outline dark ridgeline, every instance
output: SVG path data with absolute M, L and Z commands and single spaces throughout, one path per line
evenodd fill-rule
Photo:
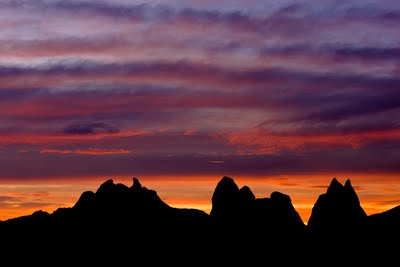
M 358 197 L 349 179 L 343 185 L 333 178 L 326 192 L 318 197 L 306 226 L 292 204 L 289 196 L 279 192 L 272 192 L 269 198 L 256 198 L 248 186 L 238 187 L 232 178 L 224 176 L 218 183 L 212 196 L 212 208 L 210 214 L 197 209 L 174 208 L 165 203 L 155 191 L 142 186 L 137 178 L 133 178 L 133 184 L 129 187 L 109 179 L 99 186 L 96 192 L 89 191 L 83 192 L 73 207 L 59 208 L 52 213 L 37 211 L 32 214 L 11 219 L 0 222 L 0 234 L 3 256 L 13 255 L 18 252 L 24 255 L 44 255 L 49 253 L 62 259 L 64 263 L 85 259 L 92 263 L 97 262 L 104 263 L 108 260 L 125 262 L 137 258 L 145 258 L 147 263 L 198 265 L 238 264 L 243 262 L 247 266 L 255 264 L 282 263 L 311 264 L 344 263 L 352 261 L 371 263 L 375 260 L 390 259 L 394 254 L 390 254 L 397 246 L 400 235 L 400 206 L 382 213 L 367 216 L 360 204 Z M 27 260 L 27 256 L 13 258 L 15 264 Z
M 290 197 L 279 192 L 273 192 L 269 198 L 256 198 L 248 186 L 238 187 L 232 178 L 224 176 L 220 181 L 216 187 L 212 197 L 212 208 L 210 214 L 210 218 L 217 235 L 223 237 L 222 239 L 231 238 L 232 234 L 236 232 L 233 239 L 241 239 L 246 243 L 250 244 L 256 240 L 259 246 L 266 246 L 270 248 L 280 247 L 296 248 L 304 238 L 305 230 L 305 225 L 301 218 L 292 205 Z

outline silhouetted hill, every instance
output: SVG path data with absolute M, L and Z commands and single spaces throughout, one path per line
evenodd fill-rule
M 0 222 L 0 236 L 2 241 L 2 251 L 22 251 L 26 253 L 38 253 L 46 251 L 71 260 L 78 256 L 85 257 L 92 262 L 101 258 L 118 260 L 116 253 L 153 256 L 157 259 L 163 254 L 164 263 L 183 263 L 188 257 L 198 263 L 209 264 L 212 257 L 214 263 L 237 263 L 243 259 L 248 265 L 253 261 L 277 260 L 281 263 L 314 263 L 320 257 L 329 258 L 340 250 L 348 258 L 362 260 L 365 255 L 355 251 L 390 251 L 400 236 L 400 206 L 382 213 L 367 216 L 360 204 L 358 197 L 349 179 L 343 185 L 333 178 L 326 192 L 317 198 L 307 225 L 304 224 L 294 207 L 289 196 L 280 192 L 272 192 L 270 197 L 256 198 L 248 186 L 238 187 L 233 178 L 225 176 L 217 184 L 211 199 L 212 207 L 210 214 L 197 209 L 187 209 L 171 207 L 162 200 L 155 191 L 142 186 L 138 179 L 134 178 L 130 187 L 116 182 L 111 179 L 105 181 L 95 192 L 89 191 L 83 192 L 73 207 L 59 208 L 51 213 L 36 210 L 33 214 L 10 219 Z M 331 260 L 338 259 L 342 257 L 335 257 Z
M 398 242 L 400 239 L 400 205 L 393 208 L 384 212 L 375 214 L 368 216 L 367 223 L 367 227 L 369 230 L 370 235 L 370 239 L 375 243 L 380 244 L 387 247 L 388 241 L 392 240 Z
M 96 192 L 87 191 L 82 193 L 80 197 L 73 207 L 69 208 L 59 208 L 50 214 L 42 211 L 37 211 L 31 215 L 10 219 L 1 223 L 1 228 L 6 228 L 7 232 L 14 231 L 17 233 L 29 231 L 32 229 L 40 229 L 41 233 L 45 234 L 50 231 L 69 231 L 73 233 L 78 233 L 93 234 L 105 229 L 118 229 L 118 231 L 128 233 L 134 228 L 141 229 L 135 234 L 138 238 L 145 228 L 151 230 L 150 235 L 153 233 L 162 234 L 169 233 L 186 228 L 200 227 L 205 228 L 210 224 L 210 219 L 208 214 L 203 211 L 195 209 L 180 209 L 171 207 L 162 200 L 155 191 L 142 186 L 137 178 L 133 178 L 133 183 L 131 187 L 118 183 L 116 185 L 112 179 L 107 180 L 98 188 Z

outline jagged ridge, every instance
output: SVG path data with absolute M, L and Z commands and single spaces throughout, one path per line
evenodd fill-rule
M 240 247 L 241 251 L 258 251 L 268 249 L 272 254 L 288 250 L 291 253 L 311 248 L 316 251 L 321 248 L 340 243 L 345 248 L 358 247 L 369 248 L 375 244 L 388 244 L 400 237 L 400 206 L 379 214 L 367 216 L 349 179 L 343 185 L 333 178 L 326 192 L 318 197 L 313 208 L 308 224 L 304 224 L 294 207 L 289 196 L 280 192 L 272 192 L 270 197 L 256 198 L 248 186 L 238 187 L 233 178 L 225 176 L 218 183 L 212 196 L 212 208 L 210 214 L 197 209 L 184 209 L 171 207 L 162 200 L 155 191 L 142 186 L 138 178 L 134 178 L 131 187 L 119 183 L 115 184 L 112 179 L 105 181 L 95 192 L 89 191 L 83 192 L 73 207 L 67 208 L 59 208 L 52 213 L 37 211 L 32 214 L 0 222 L 0 233 L 3 239 L 10 242 L 17 237 L 24 241 L 43 239 L 57 244 L 64 239 L 68 240 L 85 238 L 86 245 L 94 246 L 99 245 L 93 241 L 99 239 L 118 244 L 122 240 L 136 240 L 129 246 L 138 249 L 168 240 L 174 240 L 180 249 L 187 252 L 189 248 L 195 246 L 199 250 L 199 244 L 207 244 L 215 249 L 222 246 L 227 249 L 234 250 Z M 255 241 L 263 245 L 259 247 L 251 246 Z

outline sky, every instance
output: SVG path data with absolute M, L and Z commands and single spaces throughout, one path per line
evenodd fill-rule
M 367 214 L 381 212 L 400 204 L 400 5 L 398 0 L 327 0 L 317 1 L 229 0 L 211 1 L 189 0 L 165 1 L 91 0 L 2 0 L 0 4 L 0 126 L 0 220 L 26 215 L 38 210 L 51 212 L 60 207 L 71 207 L 83 191 L 95 191 L 107 178 L 130 186 L 134 177 L 138 177 L 143 186 L 155 190 L 167 204 L 177 207 L 194 207 L 210 212 L 212 192 L 223 175 L 233 177 L 239 187 L 248 185 L 257 198 L 268 197 L 275 190 L 289 195 L 295 208 L 306 223 L 319 195 L 325 192 L 334 176 L 342 183 L 350 179 Z

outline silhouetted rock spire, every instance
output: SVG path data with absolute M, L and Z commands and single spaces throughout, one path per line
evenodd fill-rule
M 354 231 L 362 225 L 366 221 L 367 216 L 360 204 L 359 199 L 349 179 L 345 181 L 345 186 L 338 182 L 336 178 L 333 178 L 326 192 L 326 193 L 320 195 L 315 203 L 307 225 L 307 229 L 310 235 L 319 237 L 324 236 L 328 236 L 336 239 L 341 238 L 345 235 L 350 234 L 349 232 Z
M 327 195 L 331 195 L 340 194 L 343 190 L 343 185 L 341 183 L 340 184 L 336 178 L 333 178 L 328 188 L 327 189 L 326 193 Z
M 225 223 L 230 222 L 237 217 L 237 210 L 239 203 L 239 188 L 231 177 L 224 176 L 218 183 L 216 187 L 212 196 L 212 208 L 210 212 L 211 217 L 218 223 Z
M 273 192 L 270 198 L 256 198 L 248 186 L 244 186 L 239 188 L 232 178 L 224 176 L 217 185 L 212 198 L 212 208 L 210 215 L 213 222 L 218 226 L 227 231 L 227 234 L 231 234 L 232 229 L 243 229 L 249 235 L 256 235 L 262 238 L 267 238 L 271 241 L 280 239 L 285 240 L 299 239 L 304 234 L 305 226 L 300 216 L 294 208 L 292 204 L 289 196 L 279 192 Z
M 140 183 L 138 178 L 134 177 L 133 179 L 133 183 L 131 187 L 132 190 L 137 191 L 141 190 L 142 188 L 142 187 L 141 183 Z

